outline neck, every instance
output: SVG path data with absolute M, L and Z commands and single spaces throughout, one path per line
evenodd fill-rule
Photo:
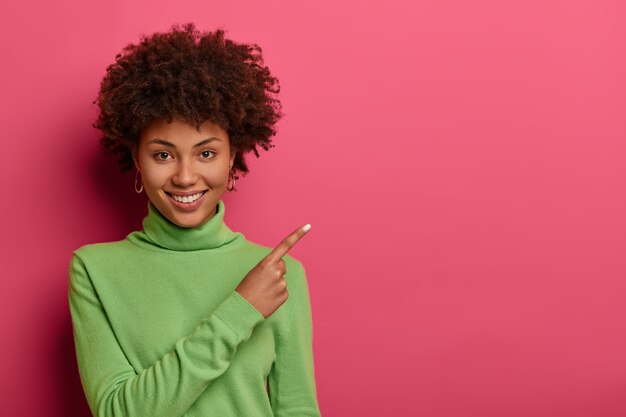
M 148 214 L 143 221 L 143 231 L 130 233 L 128 237 L 132 242 L 142 246 L 148 245 L 152 248 L 179 251 L 188 251 L 214 249 L 238 240 L 244 235 L 232 231 L 224 222 L 225 208 L 224 202 L 220 199 L 216 206 L 214 215 L 200 225 L 188 228 L 179 226 L 168 219 L 149 200 L 148 205 Z

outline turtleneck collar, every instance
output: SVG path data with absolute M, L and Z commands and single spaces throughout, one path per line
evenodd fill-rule
M 164 216 L 153 204 L 149 199 L 148 204 L 148 215 L 142 220 L 143 230 L 130 233 L 127 238 L 139 246 L 151 245 L 153 249 L 156 246 L 163 249 L 178 251 L 188 251 L 214 249 L 243 237 L 242 233 L 232 231 L 224 222 L 225 206 L 221 198 L 217 205 L 217 211 L 213 217 L 198 227 L 185 228 L 177 225 Z

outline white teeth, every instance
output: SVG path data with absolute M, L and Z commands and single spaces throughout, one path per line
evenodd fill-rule
M 194 195 L 181 197 L 176 195 L 172 194 L 173 199 L 179 202 L 186 203 L 190 203 L 196 200 L 202 196 L 203 192 Z

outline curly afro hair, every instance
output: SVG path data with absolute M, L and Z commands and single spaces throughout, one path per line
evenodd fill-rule
M 243 155 L 252 150 L 258 159 L 257 144 L 267 151 L 273 146 L 271 139 L 276 133 L 275 124 L 283 115 L 280 102 L 276 96 L 280 90 L 279 82 L 264 64 L 261 47 L 256 44 L 240 44 L 224 38 L 225 30 L 220 28 L 213 32 L 200 32 L 192 22 L 182 25 L 174 24 L 168 32 L 156 32 L 149 36 L 142 34 L 139 44 L 128 44 L 116 58 L 116 62 L 108 66 L 96 100 L 100 113 L 92 126 L 102 131 L 101 144 L 108 153 L 122 155 L 117 162 L 122 173 L 134 167 L 132 152 L 138 145 L 141 131 L 155 119 L 166 118 L 170 122 L 175 118 L 199 128 L 204 121 L 209 120 L 218 125 L 228 133 L 232 150 L 236 153 L 232 171 L 247 174 L 249 170 Z

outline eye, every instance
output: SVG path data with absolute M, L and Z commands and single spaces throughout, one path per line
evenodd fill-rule
M 160 151 L 162 152 L 158 152 L 153 156 L 157 157 L 155 158 L 161 161 L 166 160 L 167 160 L 167 156 L 169 156 L 169 153 L 164 151 Z M 165 159 L 164 159 L 160 157 L 164 155 L 165 155 Z
M 207 150 L 206 150 L 202 152 L 201 151 L 201 155 L 205 156 L 205 159 L 209 159 L 213 156 L 209 157 L 208 155 L 205 155 L 208 153 L 214 155 L 215 155 L 215 152 Z

